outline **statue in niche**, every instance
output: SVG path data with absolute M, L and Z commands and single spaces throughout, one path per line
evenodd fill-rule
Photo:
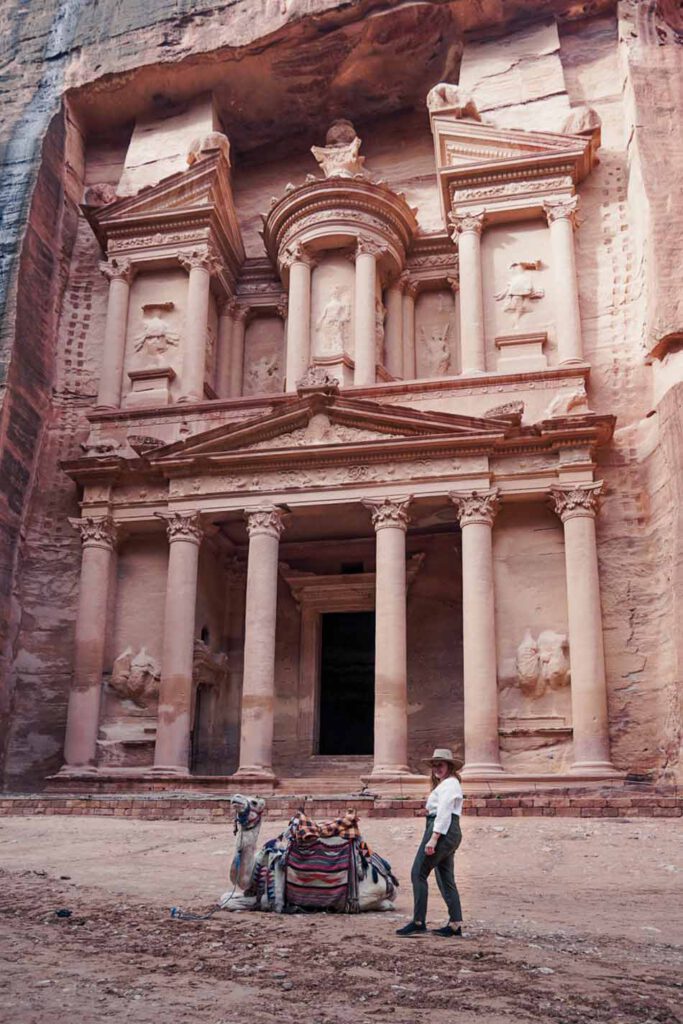
M 357 175 L 363 175 L 363 165 L 366 158 L 359 155 L 361 140 L 356 134 L 353 124 L 348 119 L 337 119 L 330 127 L 326 136 L 326 145 L 322 147 L 311 146 L 311 151 L 326 177 L 353 177 Z
M 515 330 L 518 326 L 522 315 L 530 311 L 529 301 L 543 298 L 545 293 L 543 289 L 537 289 L 534 285 L 530 272 L 539 270 L 541 265 L 540 259 L 535 261 L 523 261 L 513 262 L 509 268 L 512 273 L 505 289 L 494 296 L 497 301 L 503 301 L 503 310 L 513 314 L 513 319 Z
M 140 707 L 147 708 L 158 698 L 161 670 L 156 660 L 149 654 L 144 646 L 135 654 L 129 645 L 114 661 L 109 686 L 120 698 L 131 700 Z
M 451 365 L 451 351 L 447 341 L 450 329 L 450 323 L 446 323 L 420 327 L 420 335 L 423 348 L 427 356 L 429 374 L 434 376 L 445 375 L 449 372 Z
M 384 324 L 386 313 L 386 309 L 381 301 L 376 297 L 375 304 L 375 334 L 376 356 L 376 363 L 383 366 L 384 358 Z
M 146 304 L 142 306 L 143 314 L 150 316 L 143 321 L 143 329 L 135 340 L 134 350 L 141 358 L 155 366 L 167 365 L 168 358 L 166 354 L 171 347 L 177 347 L 179 342 L 178 334 L 170 330 L 162 314 L 171 310 L 175 307 L 173 302 Z
M 570 670 L 567 635 L 550 630 L 542 631 L 536 640 L 528 628 L 517 650 L 515 665 L 516 671 L 516 684 L 524 695 L 532 699 L 539 699 L 549 690 L 558 690 L 568 685 L 570 681 Z
M 268 393 L 276 390 L 276 386 L 279 370 L 279 366 L 277 356 L 262 356 L 260 359 L 252 363 L 247 372 L 247 378 L 248 392 L 252 394 L 264 393 Z
M 322 311 L 316 323 L 316 329 L 318 333 L 318 355 L 330 355 L 347 350 L 350 331 L 351 313 L 350 302 L 348 296 L 339 285 L 333 287 L 331 296 Z

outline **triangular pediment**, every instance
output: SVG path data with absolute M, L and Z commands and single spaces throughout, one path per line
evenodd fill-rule
M 315 394 L 283 403 L 278 410 L 267 416 L 222 426 L 154 451 L 149 457 L 150 462 L 163 469 L 165 465 L 192 462 L 219 462 L 234 456 L 260 458 L 290 454 L 310 458 L 312 451 L 335 452 L 360 446 L 363 451 L 388 443 L 399 444 L 431 438 L 448 438 L 470 440 L 501 437 L 510 426 L 507 421 L 422 411 L 330 395 Z
M 572 163 L 579 181 L 590 170 L 593 145 L 593 139 L 578 135 L 499 128 L 476 121 L 443 114 L 432 119 L 438 169 L 471 169 L 475 167 L 503 163 L 548 162 L 561 161 Z

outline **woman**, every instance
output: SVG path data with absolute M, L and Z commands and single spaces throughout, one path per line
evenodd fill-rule
M 412 921 L 396 932 L 400 936 L 411 936 L 426 932 L 426 917 L 428 897 L 428 875 L 434 870 L 440 892 L 446 903 L 449 914 L 449 921 L 444 927 L 431 930 L 434 934 L 446 937 L 461 937 L 462 916 L 459 896 L 454 876 L 454 854 L 461 842 L 460 819 L 463 801 L 463 794 L 458 771 L 462 766 L 462 762 L 455 759 L 449 749 L 437 748 L 430 759 L 432 788 L 426 804 L 427 814 L 425 832 L 412 868 L 411 879 L 413 888 L 414 908 Z

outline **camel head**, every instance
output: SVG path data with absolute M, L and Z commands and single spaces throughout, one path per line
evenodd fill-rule
M 230 869 L 230 881 L 243 891 L 248 885 L 252 874 L 257 847 L 257 841 L 266 804 L 265 800 L 255 797 L 253 798 L 237 794 L 231 798 L 231 804 L 234 814 L 234 830 L 236 837 L 235 852 Z

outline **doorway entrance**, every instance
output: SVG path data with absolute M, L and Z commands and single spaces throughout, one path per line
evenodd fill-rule
M 323 613 L 321 627 L 319 746 L 317 751 L 322 755 L 371 755 L 374 751 L 374 683 L 375 613 L 370 611 Z

